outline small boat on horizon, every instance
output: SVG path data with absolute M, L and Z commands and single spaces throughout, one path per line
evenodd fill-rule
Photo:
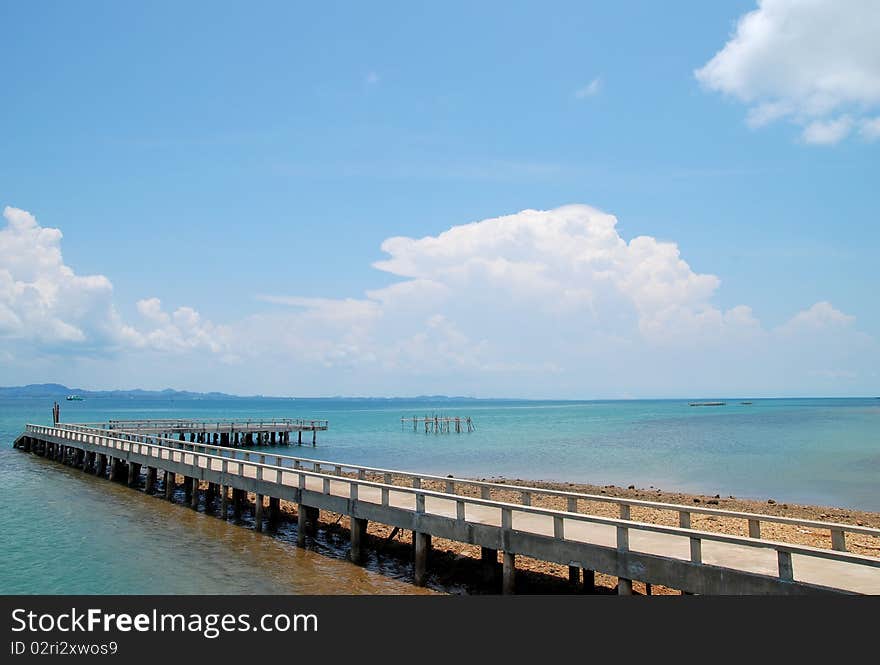
M 690 402 L 688 406 L 722 406 L 726 405 L 726 402 Z
M 84 398 L 80 396 L 75 394 L 71 394 L 66 397 L 67 402 L 68 401 L 82 401 L 85 399 Z

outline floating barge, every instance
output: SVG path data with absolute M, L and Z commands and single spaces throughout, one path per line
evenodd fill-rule
M 704 406 L 722 406 L 726 405 L 726 402 L 720 401 L 714 402 L 689 402 L 689 406 L 695 407 Z

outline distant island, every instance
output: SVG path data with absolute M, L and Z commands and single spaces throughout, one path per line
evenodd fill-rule
M 198 392 L 170 389 L 156 390 L 128 389 L 91 391 L 55 383 L 43 383 L 20 386 L 0 387 L 0 398 L 39 398 L 64 399 L 69 395 L 75 395 L 84 399 L 105 398 L 128 399 L 197 400 L 211 399 L 218 400 L 242 400 L 251 399 L 284 400 L 296 399 L 300 400 L 321 399 L 363 401 L 449 401 L 478 400 L 478 398 L 461 396 L 423 395 L 412 397 L 349 397 L 343 396 L 321 397 L 302 397 L 253 395 L 249 396 L 235 395 L 219 392 Z M 504 402 L 524 400 L 500 399 L 483 399 L 478 401 Z
M 91 391 L 78 388 L 72 388 L 58 383 L 47 383 L 43 384 L 31 384 L 23 386 L 0 387 L 0 398 L 49 398 L 62 399 L 69 395 L 75 395 L 85 398 L 111 398 L 164 399 L 194 400 L 203 399 L 253 399 L 257 398 L 270 399 L 291 399 L 282 397 L 265 397 L 260 395 L 247 397 L 239 396 L 218 392 L 210 392 L 204 393 L 169 389 L 159 390 L 146 390 L 140 389 Z

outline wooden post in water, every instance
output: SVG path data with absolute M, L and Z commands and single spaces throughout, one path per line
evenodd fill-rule
M 278 522 L 281 514 L 280 507 L 280 498 L 276 497 L 269 497 L 269 513 L 268 517 L 270 526 L 275 526 Z
M 228 513 L 228 495 L 229 487 L 225 485 L 220 485 L 220 498 L 221 496 L 220 515 L 219 515 L 223 520 L 227 519 Z

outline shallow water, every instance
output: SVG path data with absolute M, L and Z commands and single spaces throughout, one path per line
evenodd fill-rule
M 288 416 L 330 419 L 330 431 L 318 433 L 318 446 L 282 448 L 283 452 L 308 457 L 435 473 L 482 477 L 496 476 L 646 486 L 880 510 L 880 399 L 756 400 L 749 406 L 730 399 L 724 407 L 689 407 L 686 401 L 565 402 L 460 401 L 300 400 L 177 401 L 93 399 L 62 404 L 62 419 L 69 422 L 176 416 L 215 418 Z M 50 423 L 52 400 L 40 399 L 0 400 L 0 558 L 0 593 L 413 593 L 408 565 L 372 555 L 364 569 L 344 561 L 345 544 L 321 539 L 311 551 L 295 547 L 295 526 L 284 527 L 272 538 L 12 449 L 12 442 L 26 422 Z M 473 417 L 478 431 L 469 434 L 427 435 L 399 422 L 401 417 L 438 413 Z

